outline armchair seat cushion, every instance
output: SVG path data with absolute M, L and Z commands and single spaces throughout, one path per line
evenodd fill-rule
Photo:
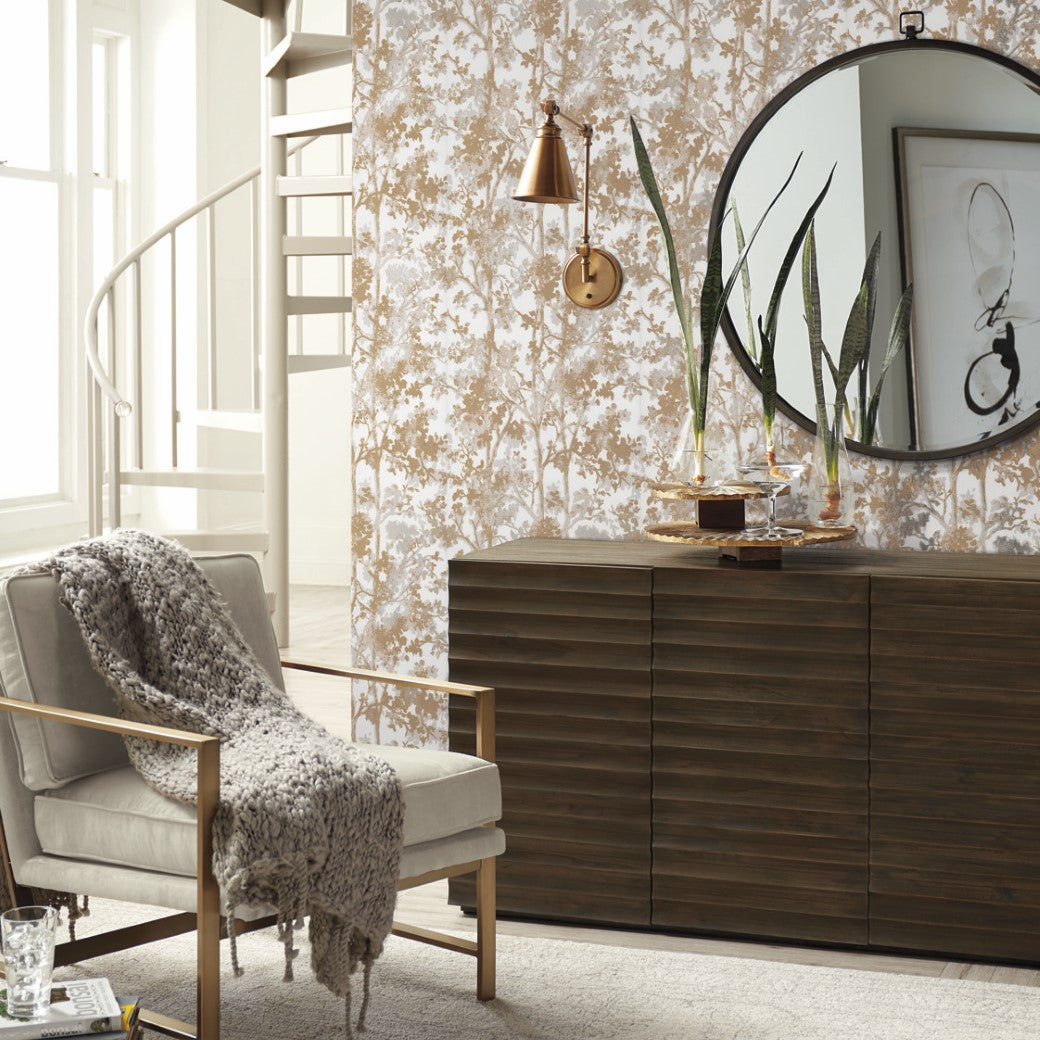
M 147 785 L 133 768 L 125 765 L 37 794 L 34 804 L 36 830 L 43 852 L 51 855 L 192 877 L 196 875 L 195 808 L 162 796 Z M 497 766 L 484 760 L 454 752 L 358 744 L 361 749 L 383 758 L 397 771 L 405 790 L 404 843 L 406 847 L 455 835 L 501 818 L 501 795 Z M 133 841 L 126 840 L 129 827 L 133 827 Z

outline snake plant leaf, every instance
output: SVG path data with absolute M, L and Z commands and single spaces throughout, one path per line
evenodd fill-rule
M 876 288 L 880 250 L 880 233 L 875 239 L 865 264 L 860 288 L 850 310 L 843 338 L 835 381 L 835 396 L 844 411 L 848 383 L 853 373 L 863 362 L 869 350 L 876 299 Z
M 664 240 L 668 262 L 670 283 L 675 307 L 681 326 L 687 355 L 690 359 L 693 353 L 691 316 L 684 299 L 673 238 L 658 186 L 647 151 L 634 117 L 629 116 L 637 167 L 641 181 L 659 222 Z
M 835 399 L 844 407 L 848 382 L 856 366 L 864 354 L 869 334 L 868 323 L 870 303 L 870 287 L 865 281 L 860 287 L 851 308 L 843 337 L 835 383 Z
M 774 360 L 775 341 L 771 337 L 769 332 L 764 326 L 763 319 L 760 314 L 758 321 L 759 331 L 762 343 L 761 359 L 759 368 L 762 387 L 763 419 L 767 432 L 772 430 L 775 418 L 777 395 L 777 381 Z
M 747 239 L 728 278 L 722 283 L 722 234 L 725 217 L 718 224 L 709 247 L 708 261 L 700 299 L 701 345 L 700 368 L 700 389 L 695 428 L 703 431 L 706 422 L 707 386 L 713 348 L 727 303 L 751 248 L 763 223 L 792 180 L 802 157 L 800 153 L 784 183 L 768 205 Z
M 690 402 L 694 415 L 694 432 L 703 433 L 706 423 L 707 391 L 712 353 L 726 303 L 747 260 L 747 255 L 764 221 L 793 178 L 801 159 L 799 154 L 789 175 L 766 209 L 748 237 L 728 278 L 722 282 L 722 233 L 728 211 L 719 222 L 709 245 L 706 270 L 701 289 L 700 300 L 701 343 L 698 370 L 695 378 L 693 364 L 696 354 L 692 336 L 692 309 L 688 310 L 684 300 L 673 238 L 649 156 L 634 117 L 629 117 L 637 166 L 641 181 L 661 226 L 668 258 L 669 275 L 674 302 L 682 330 L 687 368 L 687 384 Z
M 834 176 L 836 164 L 832 168 L 823 188 L 811 205 L 795 233 L 779 269 L 767 309 L 765 320 L 759 319 L 759 327 L 761 339 L 761 354 L 758 364 L 761 378 L 763 418 L 767 431 L 771 430 L 776 409 L 777 388 L 774 357 L 780 301 L 800 249 L 817 212 L 828 192 Z
M 865 348 L 858 366 L 858 388 L 861 413 L 866 400 L 869 362 L 875 317 L 877 277 L 881 250 L 881 232 L 877 233 L 864 268 L 863 282 L 869 286 L 869 295 L 867 315 L 867 338 Z
M 885 353 L 875 387 L 866 410 L 861 430 L 861 439 L 864 444 L 872 444 L 874 439 L 878 412 L 883 383 L 890 366 L 901 351 L 905 350 L 909 335 L 913 298 L 913 285 L 909 284 L 904 292 L 895 310 Z
M 838 366 L 835 362 L 831 353 L 824 343 L 822 346 L 823 356 L 827 364 L 831 377 L 833 385 L 837 386 L 838 382 L 839 370 Z
M 831 185 L 836 167 L 836 163 L 832 168 L 823 188 L 809 208 L 794 235 L 779 270 L 766 313 L 765 326 L 771 339 L 775 341 L 779 310 L 782 295 L 804 239 L 814 219 L 816 213 L 827 194 Z
M 700 383 L 700 393 L 695 422 L 695 429 L 704 431 L 706 423 L 707 396 L 706 392 L 712 354 L 718 325 L 712 323 L 710 312 L 714 301 L 722 297 L 723 290 L 722 269 L 722 241 L 721 222 L 710 244 L 706 268 L 701 290 L 700 304 L 701 344 L 699 373 Z M 746 248 L 737 264 L 742 263 L 746 255 Z
M 751 302 L 751 289 L 749 263 L 746 261 L 741 267 L 741 280 L 744 305 L 744 318 L 747 330 L 746 349 L 754 364 L 759 367 L 759 355 Z M 733 215 L 736 246 L 738 252 L 744 252 L 746 242 L 736 200 L 732 199 L 730 203 L 730 209 Z
M 826 429 L 826 406 L 823 376 L 823 361 L 824 347 L 821 330 L 822 323 L 820 294 L 815 242 L 815 221 L 810 221 L 802 251 L 802 274 L 804 314 L 808 330 L 810 356 L 816 406 L 816 420 L 819 429 Z
M 701 323 L 702 341 L 709 350 L 715 339 L 730 295 L 740 274 L 741 269 L 762 225 L 776 203 L 786 190 L 794 176 L 803 155 L 799 153 L 785 181 L 770 202 L 748 237 L 745 248 L 741 250 L 735 265 L 720 292 L 714 289 L 709 293 L 707 279 L 701 293 Z M 709 267 L 711 262 L 711 255 L 717 253 L 719 260 L 719 270 L 721 274 L 721 251 L 722 221 L 719 222 L 709 253 Z

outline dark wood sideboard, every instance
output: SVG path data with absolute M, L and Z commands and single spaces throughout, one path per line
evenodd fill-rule
M 753 570 L 722 566 L 713 552 L 653 543 L 523 539 L 450 561 L 450 678 L 498 688 L 498 747 L 508 848 L 499 863 L 499 907 L 510 915 L 1040 963 L 1040 557 L 830 550 L 785 551 L 782 570 Z M 473 752 L 473 708 L 454 699 L 450 709 L 451 747 Z M 451 883 L 451 901 L 472 907 L 472 884 L 462 880 Z

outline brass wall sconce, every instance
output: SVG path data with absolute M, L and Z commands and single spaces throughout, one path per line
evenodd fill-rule
M 555 100 L 547 99 L 539 106 L 548 118 L 537 130 L 535 140 L 522 172 L 513 198 L 518 201 L 538 203 L 569 204 L 579 200 L 572 171 L 556 116 L 575 126 L 583 136 L 585 144 L 585 173 L 583 189 L 583 235 L 575 253 L 564 266 L 563 287 L 567 295 L 577 306 L 589 309 L 603 308 L 613 302 L 619 293 L 623 279 L 621 265 L 612 253 L 589 245 L 589 183 L 590 153 L 593 128 L 589 123 L 579 123 L 561 112 Z

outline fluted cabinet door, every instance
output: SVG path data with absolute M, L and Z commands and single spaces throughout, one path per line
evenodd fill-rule
M 653 760 L 653 924 L 661 927 L 853 944 L 867 942 L 869 576 L 862 574 L 716 569 L 695 570 L 660 568 L 654 570 Z
M 873 680 L 871 730 L 871 943 L 978 957 L 1040 960 L 1040 582 L 949 579 L 915 577 L 874 577 L 872 589 Z
M 500 911 L 542 917 L 647 926 L 650 922 L 650 774 L 651 570 L 647 568 L 489 562 L 452 560 L 449 571 L 450 676 L 455 681 L 492 685 L 497 689 L 497 756 L 502 778 L 507 849 L 498 865 L 498 898 Z M 450 707 L 451 749 L 473 753 L 473 707 L 459 697 Z M 472 907 L 473 885 L 467 878 L 451 882 L 451 901 Z

